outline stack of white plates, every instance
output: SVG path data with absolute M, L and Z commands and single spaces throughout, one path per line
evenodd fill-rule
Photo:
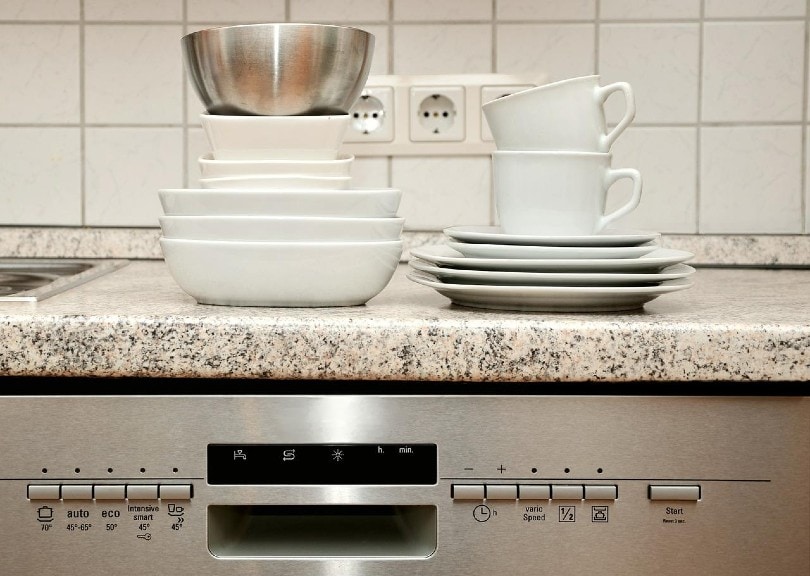
M 481 308 L 524 311 L 585 312 L 633 310 L 662 295 L 687 288 L 691 285 L 688 279 L 695 269 L 683 263 L 694 256 L 687 252 L 662 248 L 657 245 L 658 233 L 630 230 L 606 230 L 598 234 L 579 236 L 533 236 L 504 234 L 495 226 L 459 226 L 445 229 L 450 241 L 445 244 L 411 249 L 413 270 L 408 276 L 411 280 L 432 288 L 459 305 Z
M 401 256 L 404 219 L 396 216 L 402 193 L 396 189 L 351 189 L 349 170 L 353 157 L 337 153 L 349 116 L 201 116 L 212 151 L 199 159 L 202 188 L 161 190 L 159 194 L 164 213 L 160 220 L 163 236 L 159 239 L 168 268 L 180 287 L 199 303 L 241 306 L 346 306 L 363 304 L 381 291 L 391 279 Z

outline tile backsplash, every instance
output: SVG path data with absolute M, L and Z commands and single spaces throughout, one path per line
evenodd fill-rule
M 637 167 L 645 178 L 643 201 L 622 223 L 674 234 L 810 234 L 808 99 L 808 0 L 399 0 L 1 0 L 0 13 L 0 226 L 155 227 L 160 213 L 157 188 L 197 185 L 197 158 L 208 146 L 196 117 L 202 108 L 184 77 L 179 38 L 186 33 L 215 25 L 269 21 L 324 22 L 359 26 L 376 34 L 376 49 L 371 74 L 462 74 L 467 73 L 544 74 L 550 81 L 598 72 L 603 82 L 630 81 L 636 93 L 637 119 L 614 146 L 614 166 Z M 401 211 L 410 230 L 439 230 L 447 225 L 495 223 L 489 157 L 381 157 L 356 160 L 354 178 L 360 186 L 392 185 L 405 191 Z M 606 107 L 608 121 L 617 121 L 623 109 L 620 96 Z M 617 184 L 612 203 L 619 204 L 628 190 Z

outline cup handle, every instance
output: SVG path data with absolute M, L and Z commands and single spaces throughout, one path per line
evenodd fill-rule
M 630 84 L 623 82 L 618 82 L 597 88 L 596 94 L 599 102 L 603 105 L 609 96 L 616 91 L 622 91 L 625 97 L 626 107 L 624 116 L 611 132 L 602 136 L 602 151 L 605 152 L 609 151 L 617 137 L 625 130 L 634 119 L 636 110 L 633 92 Z
M 633 180 L 633 191 L 630 200 L 623 206 L 609 214 L 601 217 L 598 223 L 596 232 L 600 231 L 605 228 L 608 224 L 634 210 L 640 202 L 642 189 L 642 180 L 640 172 L 634 169 L 609 169 L 605 177 L 605 190 L 607 191 L 617 181 L 624 178 L 628 178 Z

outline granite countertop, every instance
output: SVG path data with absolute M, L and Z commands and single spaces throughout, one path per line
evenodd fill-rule
M 121 269 L 35 304 L 0 302 L 0 375 L 219 377 L 287 379 L 524 382 L 529 381 L 595 381 L 810 380 L 810 270 L 698 269 L 691 289 L 659 297 L 639 311 L 607 314 L 525 313 L 478 310 L 455 306 L 436 292 L 405 279 L 406 265 L 401 264 L 389 286 L 365 306 L 323 309 L 238 308 L 198 305 L 176 285 L 162 261 L 132 261 Z

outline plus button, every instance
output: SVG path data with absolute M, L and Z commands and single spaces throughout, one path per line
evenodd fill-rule
M 502 464 L 497 468 L 497 469 L 502 475 L 506 469 Z

